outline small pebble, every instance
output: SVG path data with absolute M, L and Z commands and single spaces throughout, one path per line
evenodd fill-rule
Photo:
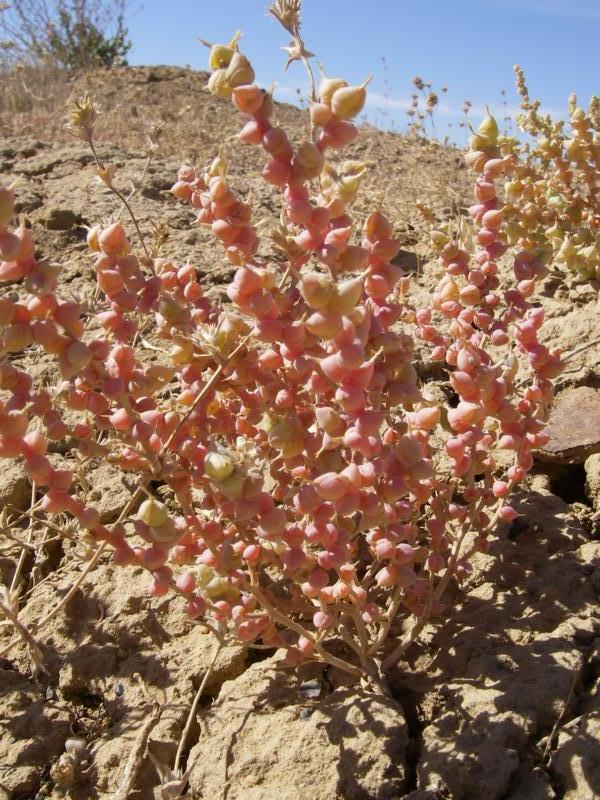
M 300 686 L 300 694 L 304 697 L 308 699 L 317 699 L 320 697 L 322 689 L 322 685 L 320 681 L 315 679 L 304 682 Z

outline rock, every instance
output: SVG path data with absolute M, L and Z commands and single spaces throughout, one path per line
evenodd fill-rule
M 551 758 L 550 767 L 559 780 L 564 792 L 561 796 L 565 800 L 594 800 L 600 796 L 600 710 L 580 717 L 565 726 L 560 732 L 556 749 Z
M 585 464 L 586 482 L 585 489 L 587 497 L 591 500 L 595 509 L 600 511 L 600 453 L 594 453 L 586 459 Z
M 0 471 L 0 512 L 8 503 L 18 509 L 25 509 L 29 507 L 31 496 L 31 484 L 23 467 L 20 463 L 9 462 L 8 467 Z
M 2 713 L 0 717 L 0 785 L 9 793 L 8 797 L 34 796 L 42 775 L 49 764 L 63 752 L 65 739 L 69 736 L 72 717 L 66 709 L 62 709 L 51 700 L 46 700 L 39 686 L 22 675 L 11 670 L 0 668 L 0 681 L 2 701 Z
M 515 776 L 511 789 L 506 795 L 505 800 L 553 800 L 556 796 L 551 784 L 549 776 L 539 767 L 532 767 L 528 764 L 522 764 Z
M 89 494 L 89 504 L 96 508 L 100 514 L 101 523 L 107 524 L 115 521 L 131 497 L 131 492 L 127 489 L 122 480 L 122 474 L 109 464 L 104 463 L 90 472 L 88 480 L 92 488 Z
M 600 390 L 582 386 L 564 390 L 555 399 L 548 423 L 547 431 L 551 438 L 547 444 L 536 452 L 536 457 L 542 461 L 564 463 L 583 463 L 590 455 L 600 452 Z
M 493 690 L 481 690 L 471 687 L 461 692 L 460 685 L 452 684 L 448 688 L 448 692 L 456 697 L 456 708 L 444 714 L 424 730 L 421 758 L 417 766 L 418 784 L 422 788 L 448 789 L 453 800 L 488 798 L 499 798 L 505 795 L 519 764 L 518 749 L 523 746 L 527 738 L 522 718 L 510 711 L 502 713 L 495 711 L 500 693 Z
M 407 273 L 413 273 L 418 270 L 419 262 L 417 255 L 413 252 L 401 249 L 391 261 L 395 265 L 400 267 Z
M 428 687 L 437 689 L 442 700 L 423 732 L 417 774 L 419 788 L 445 790 L 453 800 L 499 800 L 516 787 L 522 758 L 531 740 L 549 732 L 569 701 L 567 713 L 572 713 L 576 698 L 569 695 L 574 675 L 582 677 L 586 661 L 582 649 L 596 633 L 597 599 L 596 577 L 600 566 L 600 543 L 587 541 L 565 503 L 541 489 L 521 496 L 516 503 L 528 526 L 517 538 L 498 542 L 502 556 L 487 569 L 486 581 L 471 589 L 451 618 L 445 620 L 432 644 L 436 654 L 434 665 L 441 675 L 454 676 L 445 684 L 433 679 Z
M 67 208 L 50 208 L 45 211 L 44 216 L 40 218 L 42 223 L 50 230 L 69 230 L 74 227 L 83 225 L 86 221 L 78 214 L 72 210 Z
M 355 688 L 337 690 L 320 700 L 305 700 L 299 690 L 301 679 L 275 668 L 275 659 L 253 664 L 239 679 L 224 684 L 216 702 L 203 719 L 200 740 L 190 753 L 187 766 L 192 768 L 190 783 L 194 796 L 218 797 L 227 784 L 229 800 L 271 800 L 276 797 L 303 800 L 330 800 L 340 797 L 356 800 L 390 800 L 401 796 L 406 779 L 407 726 L 400 706 L 392 699 Z

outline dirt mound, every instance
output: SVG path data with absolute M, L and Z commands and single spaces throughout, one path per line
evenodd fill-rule
M 497 531 L 490 557 L 482 555 L 464 593 L 450 597 L 451 618 L 426 630 L 421 642 L 408 652 L 391 685 L 391 697 L 366 693 L 332 669 L 311 668 L 292 676 L 275 668 L 268 652 L 233 648 L 220 652 L 182 753 L 181 765 L 189 771 L 190 797 L 299 800 L 380 798 L 504 800 L 595 797 L 599 795 L 600 639 L 599 454 L 586 449 L 571 457 L 577 434 L 577 386 L 600 386 L 600 345 L 575 354 L 560 380 L 561 398 L 573 417 L 573 438 L 563 424 L 556 463 L 541 462 L 517 501 L 523 517 Z M 58 784 L 68 737 L 81 737 L 86 745 L 74 769 L 72 798 L 152 798 L 159 768 L 172 766 L 195 692 L 213 656 L 215 642 L 183 618 L 177 599 L 147 598 L 144 574 L 112 568 L 107 557 L 90 570 L 75 597 L 40 630 L 41 666 L 36 672 L 8 626 L 0 628 L 0 799 L 62 797 Z M 184 262 L 188 257 L 211 292 L 220 294 L 232 271 L 208 231 L 193 224 L 190 213 L 168 194 L 181 160 L 203 165 L 225 143 L 236 189 L 254 199 L 258 217 L 279 207 L 277 196 L 259 180 L 260 154 L 229 141 L 239 127 L 229 105 L 202 92 L 205 75 L 187 70 L 159 67 L 122 69 L 85 75 L 61 92 L 92 90 L 106 113 L 98 129 L 101 156 L 116 167 L 119 187 L 145 176 L 131 203 L 145 231 L 158 222 L 167 236 L 165 253 Z M 55 112 L 34 129 L 23 119 L 2 119 L 0 157 L 3 180 L 19 177 L 18 209 L 32 221 L 41 254 L 60 260 L 69 294 L 85 297 L 93 285 L 84 227 L 115 216 L 115 200 L 96 183 L 90 153 L 61 132 L 63 112 L 55 97 Z M 439 277 L 439 267 L 427 261 L 429 251 L 414 200 L 425 200 L 440 218 L 461 213 L 470 200 L 467 175 L 457 151 L 366 128 L 348 156 L 373 163 L 357 212 L 383 204 L 405 241 L 404 263 L 415 276 L 415 291 L 424 298 Z M 85 565 L 85 544 L 69 537 L 52 541 L 24 560 L 29 593 L 20 613 L 24 624 L 36 622 L 65 596 Z M 553 276 L 545 282 L 548 306 L 545 340 L 572 352 L 593 339 L 600 321 L 596 286 L 575 287 Z M 127 496 L 108 467 L 92 461 L 89 476 L 106 522 L 117 518 Z M 23 472 L 4 461 L 0 475 L 0 507 L 27 509 L 31 490 Z M 147 166 L 142 131 L 155 119 L 166 122 L 160 152 Z M 305 122 L 299 109 L 281 104 L 276 113 L 296 141 L 303 135 Z M 0 552 L 0 577 L 10 583 L 20 548 L 3 537 Z M 40 377 L 53 381 L 52 365 L 42 359 L 27 364 Z

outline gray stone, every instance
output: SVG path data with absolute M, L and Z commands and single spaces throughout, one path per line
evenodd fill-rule
M 583 463 L 590 455 L 600 452 L 600 390 L 583 386 L 564 390 L 555 399 L 548 423 L 547 431 L 551 437 L 549 442 L 536 452 L 536 457 L 542 461 L 561 463 Z

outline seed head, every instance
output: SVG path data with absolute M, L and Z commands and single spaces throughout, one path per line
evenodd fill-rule
M 82 96 L 71 98 L 69 105 L 69 119 L 65 127 L 68 133 L 78 138 L 88 142 L 92 139 L 94 131 L 94 126 L 100 113 L 100 106 L 91 95 L 85 92 Z

